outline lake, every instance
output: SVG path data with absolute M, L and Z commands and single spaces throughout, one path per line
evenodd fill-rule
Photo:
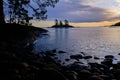
M 55 50 L 60 51 L 64 51 L 67 53 L 63 54 L 58 54 L 56 55 L 60 61 L 61 59 L 61 61 L 66 64 L 74 62 L 76 60 L 70 60 L 69 62 L 65 62 L 65 59 L 69 59 L 70 57 L 70 55 L 76 54 L 80 54 L 80 52 L 84 52 L 85 54 L 83 55 L 90 55 L 101 58 L 99 59 L 101 60 L 96 60 L 92 59 L 86 60 L 81 59 L 81 61 L 85 63 L 92 62 L 99 62 L 103 60 L 105 55 L 113 55 L 115 56 L 114 63 L 115 63 L 120 60 L 120 55 L 117 54 L 120 53 L 120 28 L 118 27 L 86 27 L 83 27 L 79 28 L 45 28 L 50 32 L 46 33 L 49 35 L 43 34 L 41 34 L 35 42 L 34 45 L 34 52 L 38 53 L 42 51 L 57 49 Z

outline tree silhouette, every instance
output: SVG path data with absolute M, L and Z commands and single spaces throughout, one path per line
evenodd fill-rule
M 28 15 L 28 10 L 23 7 L 25 6 L 30 2 L 28 1 L 14 0 L 8 0 L 9 6 L 8 4 L 9 10 L 9 21 L 10 23 L 14 23 L 26 25 L 30 25 L 29 20 L 33 18 Z
M 57 27 L 58 24 L 58 20 L 56 18 L 55 20 L 55 24 Z
M 64 22 L 66 26 L 69 25 L 68 19 L 67 21 L 65 18 Z
M 55 4 L 60 0 L 6 0 L 7 4 L 8 2 L 9 14 L 9 22 L 12 23 L 22 24 L 27 25 L 29 24 L 29 20 L 34 19 L 44 20 L 47 19 L 47 15 L 46 14 L 47 12 L 46 7 L 52 6 L 50 7 L 55 7 Z M 0 16 L 0 23 L 5 23 L 5 20 L 4 15 L 5 17 L 3 5 L 4 0 L 1 0 L 0 3 L 0 12 L 1 10 L 0 14 L 1 18 Z M 31 4 L 35 4 L 37 6 L 35 6 Z M 32 11 L 34 12 L 31 12 Z
M 61 20 L 60 19 L 60 24 L 58 25 L 63 26 L 63 24 Z
M 0 0 L 0 23 L 5 23 L 3 10 L 3 0 Z

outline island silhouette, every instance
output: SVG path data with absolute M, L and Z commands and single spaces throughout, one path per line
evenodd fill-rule
M 54 28 L 73 28 L 73 26 L 69 25 L 68 19 L 67 21 L 65 18 L 64 23 L 63 25 L 63 22 L 61 20 L 57 21 L 59 20 L 55 19 L 55 24 L 51 27 Z

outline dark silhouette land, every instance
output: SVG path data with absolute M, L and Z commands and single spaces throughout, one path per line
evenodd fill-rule
M 120 22 L 118 22 L 112 25 L 113 26 L 120 26 Z
M 73 26 L 69 25 L 69 24 L 68 20 L 64 20 L 64 25 L 63 22 L 60 20 L 59 22 L 56 18 L 55 23 L 56 24 L 51 27 L 53 28 L 73 28 Z

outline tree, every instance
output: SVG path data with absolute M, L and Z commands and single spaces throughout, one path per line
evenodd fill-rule
M 60 26 L 63 26 L 63 24 L 61 20 L 60 21 Z
M 27 10 L 23 7 L 26 6 L 29 2 L 30 1 L 26 1 L 22 0 L 23 1 L 19 0 L 8 0 L 9 6 L 8 4 L 9 10 L 9 22 L 11 23 L 15 23 L 25 25 L 29 25 L 29 23 L 30 25 L 29 20 L 32 19 L 28 14 L 28 10 Z
M 58 21 L 59 20 L 55 19 L 55 25 L 58 25 Z
M 65 19 L 64 21 L 65 25 L 69 25 L 69 24 L 68 20 Z
M 6 0 L 7 4 L 8 2 L 9 10 L 9 15 L 10 21 L 8 22 L 12 23 L 15 22 L 15 23 L 19 24 L 23 23 L 21 24 L 28 24 L 29 22 L 29 20 L 33 19 L 37 19 L 42 20 L 40 19 L 44 20 L 47 19 L 47 15 L 46 14 L 47 12 L 46 7 L 52 6 L 50 7 L 55 7 L 55 4 L 60 0 Z M 4 15 L 6 15 L 2 12 L 4 12 L 3 9 L 4 11 L 3 6 L 3 1 L 5 0 L 1 0 L 0 3 L 0 11 L 1 11 L 0 15 L 1 15 L 0 19 L 0 23 L 5 23 L 5 20 Z M 32 15 L 29 11 L 31 11 L 32 9 L 33 13 Z M 37 4 L 35 5 L 37 6 L 32 5 L 31 3 Z
M 3 10 L 3 0 L 0 0 L 0 23 L 5 23 Z

